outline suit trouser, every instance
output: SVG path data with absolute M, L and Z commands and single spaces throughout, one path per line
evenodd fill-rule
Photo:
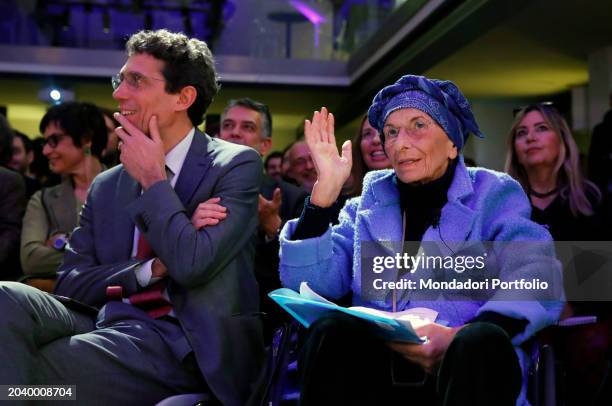
M 151 319 L 143 312 L 137 309 L 129 309 L 132 318 L 106 317 L 107 306 L 101 309 L 97 319 L 69 309 L 50 295 L 23 284 L 7 282 L 0 285 L 0 384 L 25 384 L 76 385 L 76 404 L 97 405 L 151 405 L 166 397 L 182 392 L 201 392 L 206 385 L 197 370 L 179 359 L 168 344 L 168 336 L 183 334 L 178 325 L 165 321 Z M 116 303 L 120 306 L 132 306 Z
M 371 333 L 373 329 L 363 321 L 341 313 L 332 313 L 327 317 L 319 320 L 310 327 L 300 359 L 301 385 L 300 405 L 432 405 L 509 406 L 515 404 L 521 388 L 521 372 L 517 356 L 505 331 L 493 324 L 481 322 L 471 324 L 459 331 L 446 351 L 436 376 L 429 376 L 424 380 L 425 375 L 420 367 L 409 362 L 388 348 L 385 343 Z

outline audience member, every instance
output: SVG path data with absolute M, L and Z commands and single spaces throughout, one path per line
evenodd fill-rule
M 298 185 L 305 191 L 310 194 L 317 178 L 315 169 L 310 150 L 306 142 L 302 140 L 299 140 L 294 143 L 288 151 L 288 156 L 289 166 L 286 173 L 288 177 L 294 179 Z
M 68 238 L 78 223 L 78 218 L 93 180 L 103 169 L 100 159 L 107 140 L 106 128 L 102 114 L 95 105 L 81 102 L 67 102 L 50 108 L 40 121 L 40 130 L 46 142 L 42 153 L 49 159 L 51 171 L 63 178 L 61 184 L 43 189 L 33 195 L 28 204 L 23 221 L 21 240 L 21 264 L 25 276 L 29 278 L 46 278 L 55 279 L 57 269 L 61 263 Z M 48 289 L 52 290 L 52 283 L 46 283 Z
M 54 292 L 85 303 L 75 308 L 70 302 L 22 284 L 0 284 L 0 308 L 3 313 L 0 338 L 5 350 L 0 353 L 0 382 L 16 385 L 45 383 L 77 385 L 79 402 L 86 404 L 154 404 L 175 393 L 206 391 L 223 405 L 244 405 L 262 364 L 263 348 L 255 280 L 253 274 L 253 236 L 257 223 L 256 215 L 259 183 L 263 170 L 260 157 L 253 150 L 210 138 L 196 128 L 219 88 L 211 52 L 204 42 L 164 30 L 137 32 L 126 43 L 128 57 L 119 74 L 113 77 L 114 98 L 119 104 L 115 117 L 122 126 L 117 129 L 121 164 L 100 174 L 92 184 L 78 224 L 69 240 Z M 218 197 L 232 215 L 217 225 L 202 228 L 202 204 L 212 196 Z M 85 313 L 86 305 L 102 309 Z M 145 300 L 157 296 L 156 303 Z
M 266 340 L 270 339 L 273 331 L 284 319 L 284 314 L 278 307 L 267 295 L 270 291 L 281 287 L 278 271 L 278 233 L 282 225 L 290 219 L 299 217 L 306 194 L 303 190 L 286 182 L 277 180 L 269 176 L 264 176 L 260 189 L 259 208 L 259 224 L 255 258 L 255 274 L 259 284 L 260 302 L 262 309 L 267 315 L 265 326 Z M 267 105 L 247 98 L 235 100 L 231 100 L 225 108 L 221 118 L 220 138 L 233 143 L 249 146 L 254 149 L 263 157 L 271 147 L 272 125 L 271 116 Z
M 283 156 L 282 152 L 278 151 L 273 151 L 267 155 L 264 161 L 264 167 L 266 174 L 274 179 L 278 182 L 282 181 L 282 174 Z
M 118 121 L 114 117 L 114 112 L 110 109 L 102 107 L 99 108 L 103 115 L 107 134 L 107 143 L 102 153 L 102 163 L 108 167 L 113 167 L 119 163 L 118 138 L 115 130 L 119 125 Z
M 391 168 L 391 164 L 382 146 L 380 136 L 377 130 L 371 126 L 365 115 L 361 122 L 360 128 L 358 132 L 352 140 L 352 167 L 351 171 L 353 178 L 353 186 L 349 193 L 351 197 L 361 195 L 364 175 L 372 170 L 386 169 Z
M 528 106 L 518 111 L 508 137 L 509 142 L 506 163 L 506 171 L 520 182 L 530 199 L 532 212 L 531 218 L 546 227 L 556 241 L 610 241 L 611 234 L 602 221 L 599 189 L 581 175 L 578 149 L 568 124 L 554 106 L 542 103 Z M 560 391 L 568 405 L 589 404 L 609 404 L 611 398 L 596 400 L 596 396 L 604 396 L 599 392 L 606 375 L 610 374 L 611 345 L 612 335 L 609 330 L 610 320 L 610 302 L 577 301 L 573 294 L 567 294 L 570 300 L 563 313 L 564 317 L 575 315 L 597 315 L 600 321 L 608 319 L 607 324 L 589 325 L 573 328 L 566 333 L 559 331 L 555 348 L 559 360 L 563 360 L 567 382 Z M 574 292 L 570 282 L 567 293 Z M 579 271 L 584 272 L 590 271 L 583 266 Z M 565 278 L 567 282 L 575 278 Z M 584 264 L 593 264 L 590 260 Z
M 519 181 L 530 198 L 532 209 L 532 219 L 538 223 L 546 226 L 556 241 L 594 241 L 608 239 L 606 232 L 598 215 L 600 193 L 597 187 L 583 177 L 580 168 L 578 149 L 567 123 L 554 106 L 547 104 L 534 104 L 521 109 L 516 116 L 509 135 L 506 162 L 506 172 Z
M 289 154 L 291 149 L 295 143 L 295 141 L 293 141 L 284 148 L 282 152 L 282 164 L 281 169 L 282 179 L 287 182 L 296 185 L 298 185 L 295 179 L 291 178 L 289 175 L 289 170 L 291 165 L 290 158 Z
M 603 121 L 595 126 L 592 133 L 591 143 L 589 151 L 588 162 L 588 174 L 590 179 L 598 186 L 605 197 L 612 198 L 612 91 L 609 100 L 611 109 L 603 116 Z
M 8 164 L 8 167 L 21 174 L 23 177 L 26 187 L 26 198 L 29 199 L 35 192 L 41 188 L 40 184 L 33 176 L 30 170 L 30 165 L 34 159 L 33 142 L 24 134 L 16 130 L 13 130 L 14 135 L 13 142 L 13 152 L 12 157 Z
M 61 182 L 61 177 L 51 171 L 48 158 L 43 153 L 45 142 L 44 138 L 42 136 L 32 140 L 34 157 L 33 161 L 30 166 L 30 171 L 34 177 L 42 187 L 48 187 L 56 185 Z
M 536 298 L 530 290 L 521 300 L 497 301 L 495 296 L 508 297 L 505 292 L 489 292 L 488 300 L 466 300 L 465 293 L 435 293 L 438 299 L 424 302 L 405 295 L 403 290 L 377 289 L 367 285 L 369 272 L 362 264 L 363 242 L 375 244 L 379 241 L 411 241 L 434 242 L 443 255 L 457 255 L 449 246 L 463 247 L 462 241 L 543 241 L 525 245 L 523 253 L 511 252 L 507 244 L 496 244 L 488 267 L 496 267 L 506 281 L 529 276 L 550 279 L 559 269 L 549 235 L 544 228 L 529 220 L 529 204 L 519 184 L 507 175 L 480 168 L 466 169 L 460 153 L 469 133 L 482 136 L 468 103 L 453 82 L 408 75 L 378 92 L 368 113 L 369 122 L 380 132 L 382 145 L 394 169 L 369 172 L 365 177 L 362 196 L 348 201 L 340 216 L 340 225 L 329 227 L 328 209 L 338 197 L 342 186 L 351 169 L 350 141 L 345 142 L 340 157 L 335 143 L 332 116 L 323 107 L 305 127 L 306 139 L 317 167 L 317 181 L 300 220 L 290 220 L 281 232 L 281 280 L 285 286 L 296 290 L 304 280 L 316 291 L 330 298 L 339 298 L 352 291 L 354 304 L 390 311 L 399 311 L 421 306 L 429 307 L 439 312 L 437 319 L 448 324 L 430 323 L 415 329 L 418 337 L 428 337 L 424 344 L 385 342 L 372 333 L 372 329 L 351 317 L 335 314 L 324 316 L 311 326 L 301 360 L 302 378 L 301 404 L 400 404 L 408 399 L 414 404 L 477 405 L 515 405 L 524 399 L 528 358 L 519 346 L 541 329 L 557 320 L 562 306 L 559 288 Z M 395 385 L 398 370 L 419 370 L 428 373 L 423 386 Z M 433 271 L 417 269 L 401 276 L 415 281 Z M 382 252 L 390 252 L 387 245 L 380 245 Z
M 19 243 L 22 219 L 26 203 L 25 186 L 22 176 L 6 167 L 12 158 L 13 132 L 6 118 L 0 114 L 0 280 L 13 280 L 19 277 L 21 273 L 19 262 Z

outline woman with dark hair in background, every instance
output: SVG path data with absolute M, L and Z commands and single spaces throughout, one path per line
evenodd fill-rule
M 359 131 L 352 140 L 352 147 L 353 165 L 351 170 L 352 180 L 352 187 L 349 193 L 351 197 L 361 195 L 363 184 L 363 179 L 366 173 L 372 170 L 387 169 L 391 168 L 391 163 L 385 153 L 381 141 L 380 136 L 377 130 L 371 126 L 365 115 L 361 122 Z
M 51 107 L 42 119 L 40 125 L 40 130 L 44 138 L 43 153 L 49 160 L 51 170 L 62 177 L 61 184 L 43 189 L 33 195 L 28 204 L 23 222 L 21 245 L 21 263 L 25 275 L 31 278 L 49 278 L 54 279 L 56 270 L 62 261 L 64 249 L 70 234 L 78 223 L 78 217 L 92 181 L 103 169 L 100 158 L 107 141 L 107 133 L 103 117 L 98 108 L 92 104 L 79 102 L 69 102 Z

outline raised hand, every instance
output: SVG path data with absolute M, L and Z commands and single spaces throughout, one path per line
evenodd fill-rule
M 219 222 L 227 217 L 227 208 L 219 204 L 221 199 L 218 197 L 213 197 L 204 202 L 200 203 L 194 212 L 191 220 L 194 227 L 198 230 L 206 226 L 212 226 L 218 224 Z
M 275 237 L 278 230 L 282 223 L 279 213 L 282 197 L 280 188 L 276 188 L 273 193 L 272 200 L 268 200 L 260 194 L 259 199 L 258 212 L 259 216 L 260 226 L 268 237 Z
M 346 140 L 342 146 L 342 155 L 339 154 L 334 134 L 334 116 L 324 107 L 319 111 L 315 111 L 312 121 L 306 120 L 304 129 L 306 142 L 310 150 L 317 173 L 318 178 L 313 188 L 310 200 L 312 204 L 321 207 L 329 207 L 336 201 L 340 194 L 343 185 L 350 175 L 352 163 L 351 146 L 351 140 Z

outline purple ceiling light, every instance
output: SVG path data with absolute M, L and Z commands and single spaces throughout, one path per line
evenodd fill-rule
M 312 23 L 316 26 L 318 26 L 326 21 L 325 17 L 303 1 L 297 0 L 289 0 L 290 5 L 298 11 Z
M 297 0 L 289 0 L 289 4 L 294 8 L 300 13 L 314 25 L 314 44 L 315 48 L 319 48 L 319 41 L 320 25 L 326 22 L 325 17 L 312 7 L 303 1 Z

